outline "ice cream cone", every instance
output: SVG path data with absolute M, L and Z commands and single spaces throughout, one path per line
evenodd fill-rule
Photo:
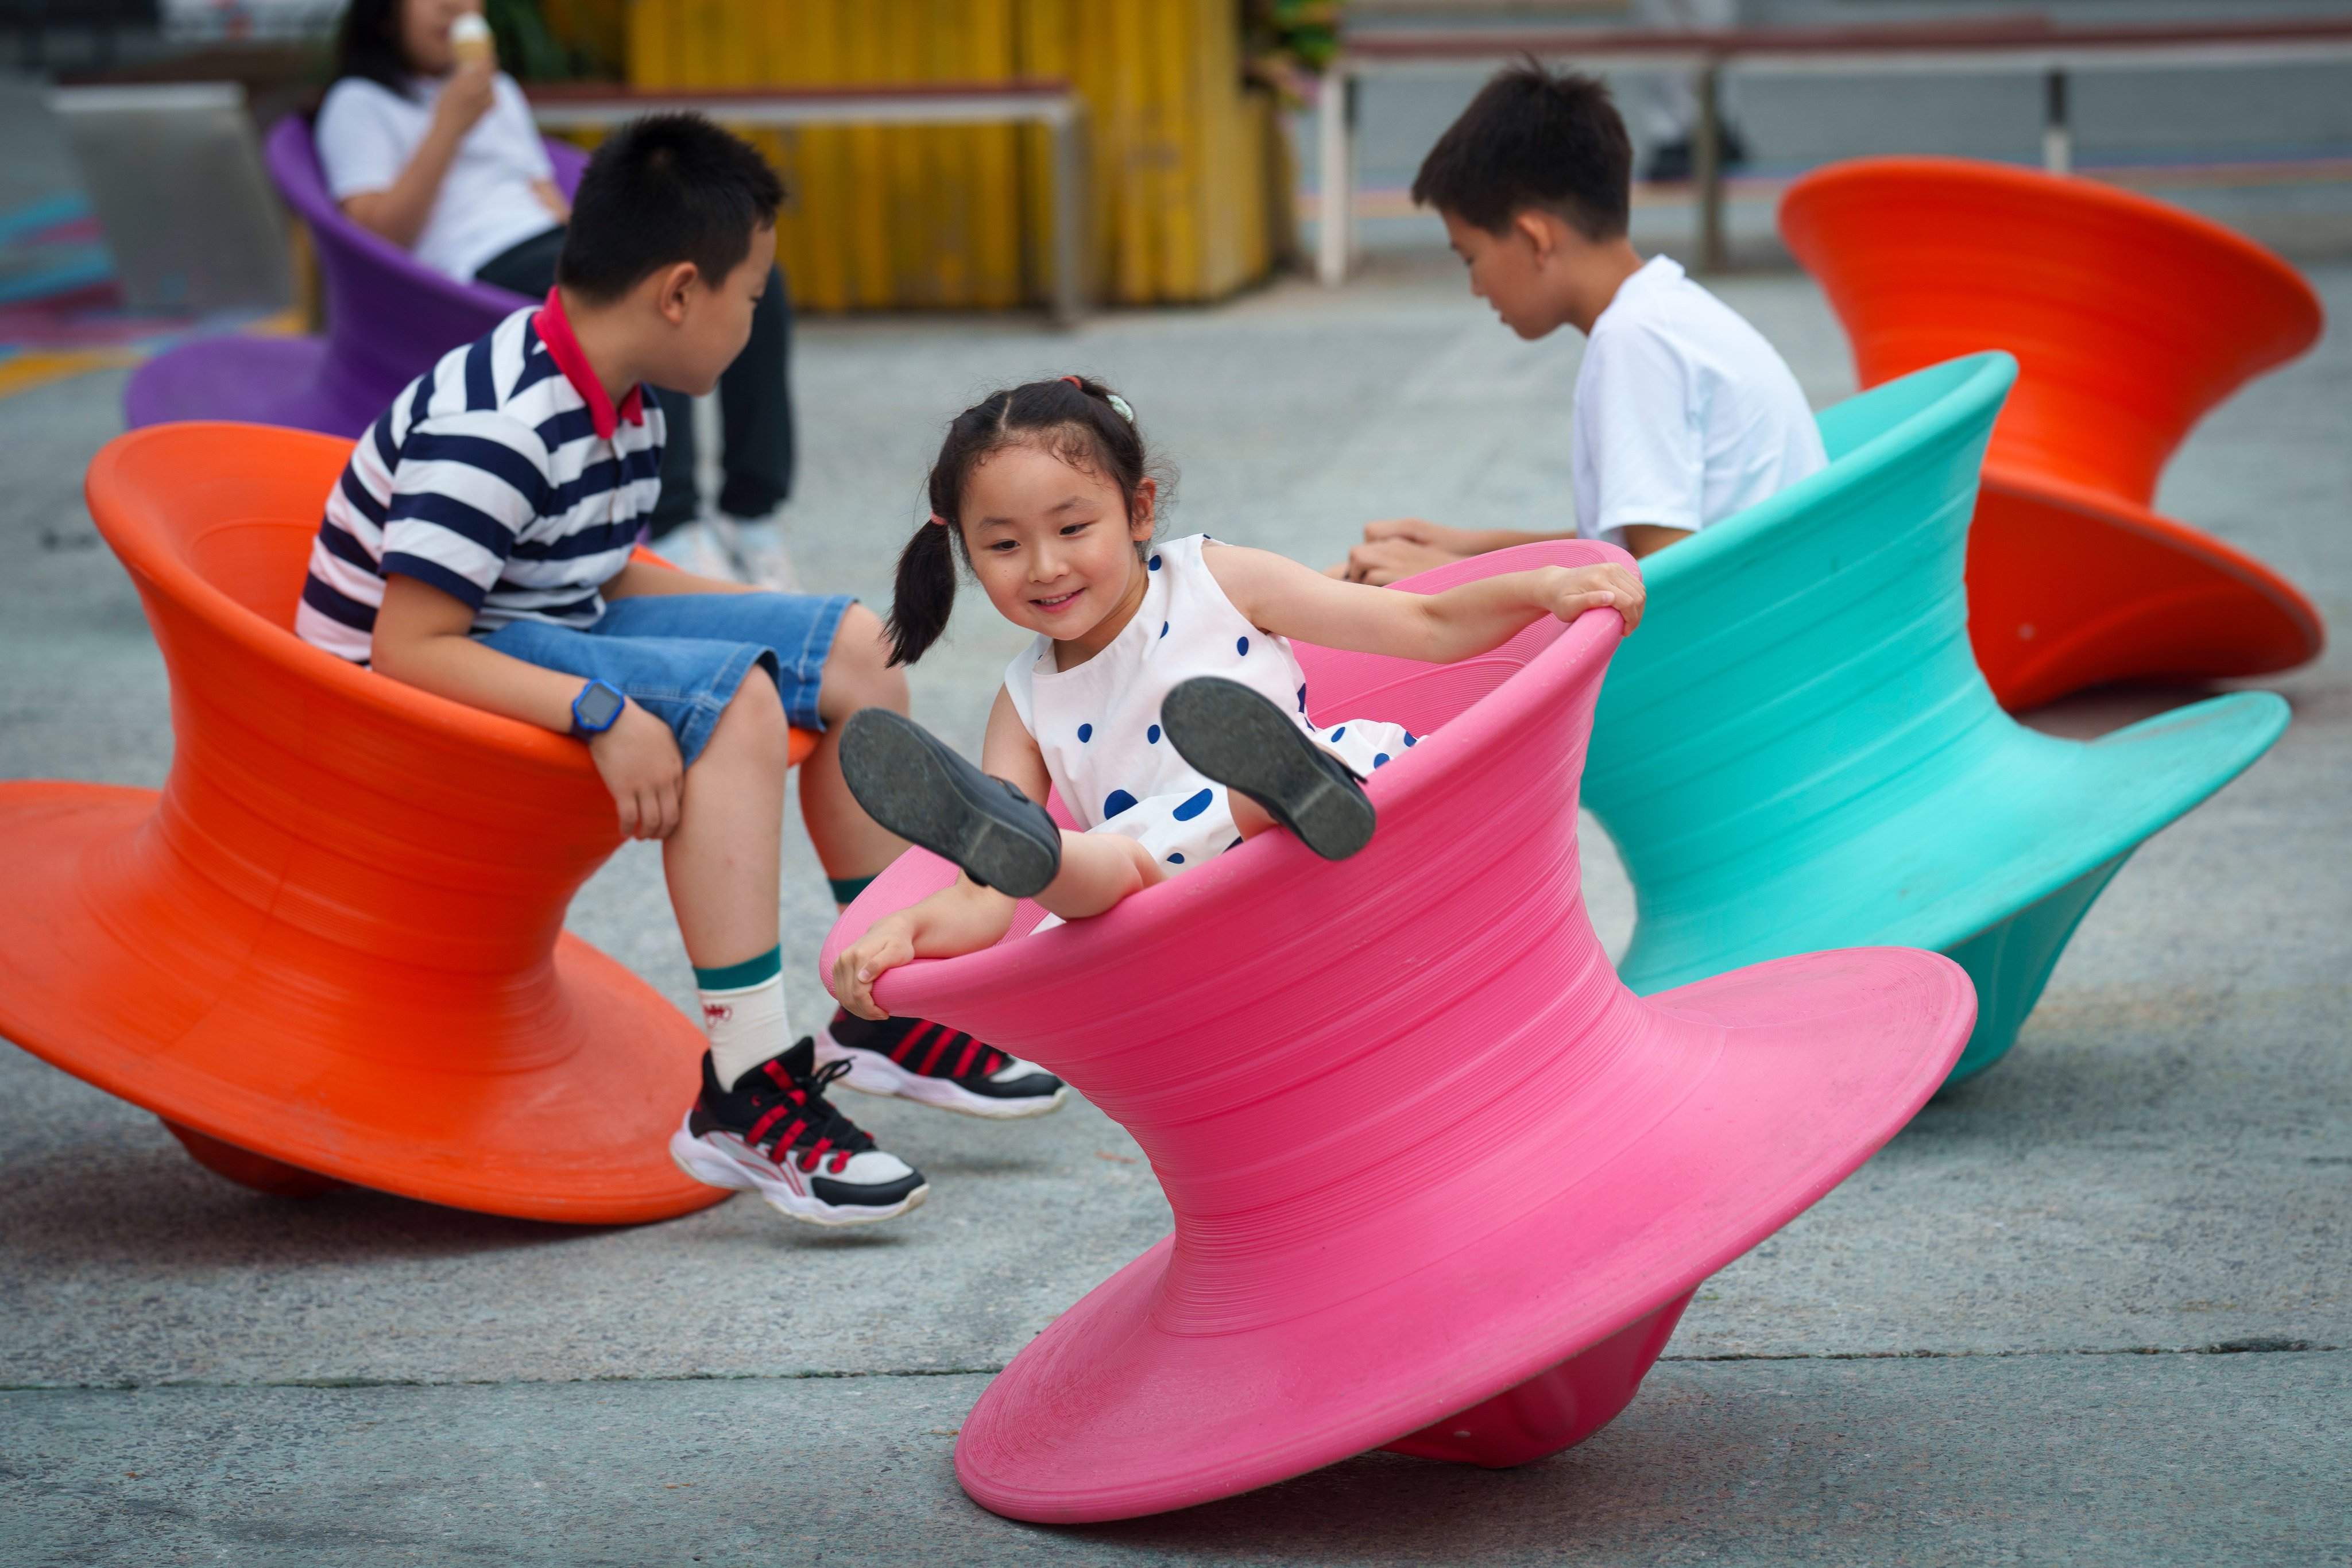
M 450 40 L 457 64 L 461 70 L 485 65 L 495 68 L 498 62 L 495 39 L 485 19 L 478 13 L 465 13 L 457 17 L 451 25 Z

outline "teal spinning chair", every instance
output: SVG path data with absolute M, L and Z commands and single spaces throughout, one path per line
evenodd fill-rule
M 1978 988 L 1979 1021 L 1948 1082 L 1984 1070 L 2007 1051 L 2081 917 L 2133 849 L 2250 766 L 2285 728 L 2287 705 L 2264 692 L 2217 696 L 2082 744 L 2027 730 L 2000 709 L 1971 656 L 1963 580 L 1967 533 L 1990 429 L 2017 370 L 2007 353 L 1979 353 L 1931 367 L 1841 403 L 1820 417 L 1832 464 L 1822 473 L 1643 563 L 1650 597 L 1645 622 L 1617 654 L 1599 703 L 1583 795 L 1615 840 L 1637 894 L 1638 927 L 1620 973 L 1643 995 L 1787 954 L 1871 944 L 1942 951 L 1963 966 Z

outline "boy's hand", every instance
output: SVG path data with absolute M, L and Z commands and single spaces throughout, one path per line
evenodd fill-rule
M 1479 552 L 1477 543 L 1466 531 L 1410 517 L 1373 521 L 1364 526 L 1364 543 L 1352 548 L 1347 559 L 1326 570 L 1329 577 L 1384 587 L 1404 577 Z
M 1562 622 L 1571 622 L 1587 610 L 1605 607 L 1616 609 L 1624 622 L 1624 633 L 1629 634 L 1638 626 L 1645 607 L 1645 591 L 1639 573 L 1614 562 L 1580 569 L 1559 569 L 1559 585 L 1550 595 L 1548 608 Z
M 836 956 L 833 989 L 838 1002 L 855 1016 L 877 1021 L 890 1016 L 873 1001 L 872 986 L 887 970 L 911 961 L 916 955 L 907 922 L 902 915 L 892 915 L 877 922 L 858 941 Z
M 591 757 L 615 800 L 623 831 L 635 839 L 665 839 L 676 830 L 681 813 L 684 769 L 677 742 L 667 725 L 632 701 L 627 701 L 614 726 L 588 741 Z
M 1373 586 L 1387 586 L 1424 570 L 1448 564 L 1464 558 L 1442 547 L 1421 544 L 1400 538 L 1359 544 L 1351 549 L 1347 560 L 1330 570 L 1328 575 Z
M 1435 524 L 1421 518 L 1409 517 L 1372 521 L 1364 527 L 1364 539 L 1368 544 L 1393 540 L 1435 549 L 1458 558 L 1479 552 L 1477 543 L 1465 530 Z

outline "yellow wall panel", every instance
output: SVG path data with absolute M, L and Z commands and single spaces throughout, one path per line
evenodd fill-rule
M 1234 0 L 627 0 L 628 76 L 637 86 L 798 86 L 1055 78 L 1069 80 L 1088 106 L 1092 198 L 1087 249 L 1097 289 L 1113 303 L 1213 299 L 1266 274 L 1275 250 L 1278 123 L 1264 96 L 1244 89 Z M 911 307 L 996 308 L 1044 301 L 1052 288 L 1052 151 L 1042 129 L 979 127 L 813 127 L 756 137 L 793 192 L 779 227 L 779 249 L 797 304 L 814 310 Z

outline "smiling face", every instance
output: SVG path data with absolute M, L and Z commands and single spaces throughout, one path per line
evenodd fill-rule
M 975 574 L 995 609 L 1009 621 L 1053 638 L 1062 646 L 1060 663 L 1066 669 L 1090 657 L 1118 634 L 1141 601 L 1146 572 L 1134 546 L 1151 538 L 1157 486 L 1147 476 L 1139 486 L 1132 519 L 1115 482 L 1059 455 L 1051 442 L 1032 439 L 1002 447 L 980 460 L 962 483 L 960 526 Z

